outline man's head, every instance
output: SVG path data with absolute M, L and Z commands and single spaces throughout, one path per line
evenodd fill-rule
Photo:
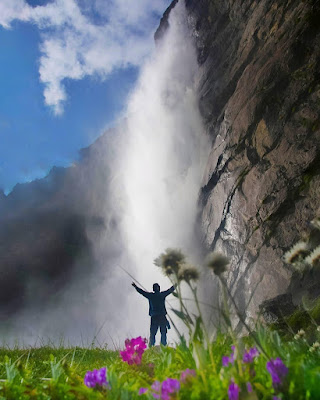
M 154 283 L 153 286 L 153 291 L 156 292 L 160 292 L 160 285 L 158 283 Z

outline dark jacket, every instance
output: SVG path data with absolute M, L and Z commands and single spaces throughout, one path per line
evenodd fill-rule
M 166 315 L 167 313 L 165 305 L 165 298 L 175 290 L 174 286 L 172 286 L 172 287 L 165 291 L 161 292 L 147 292 L 141 289 L 142 288 L 135 287 L 135 288 L 138 292 L 149 300 L 149 314 L 150 316 L 161 315 Z

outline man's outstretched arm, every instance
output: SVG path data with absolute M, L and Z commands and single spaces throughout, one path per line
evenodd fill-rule
M 137 286 L 133 281 L 132 284 L 132 285 L 137 291 L 139 293 L 145 297 L 148 298 L 150 293 L 145 291 L 138 287 Z
M 167 290 L 163 292 L 161 293 L 163 293 L 165 297 L 172 293 L 175 289 L 176 285 L 174 285 Z

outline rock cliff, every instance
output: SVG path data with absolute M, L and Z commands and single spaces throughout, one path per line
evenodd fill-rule
M 200 220 L 204 243 L 208 249 L 221 250 L 232 258 L 229 280 L 240 306 L 244 309 L 253 295 L 248 311 L 252 316 L 262 301 L 282 293 L 288 289 L 291 277 L 282 260 L 282 255 L 308 228 L 308 223 L 320 210 L 320 1 L 232 0 L 186 0 L 190 26 L 193 33 L 199 61 L 198 83 L 199 105 L 206 129 L 212 139 L 212 149 L 208 161 L 200 196 Z

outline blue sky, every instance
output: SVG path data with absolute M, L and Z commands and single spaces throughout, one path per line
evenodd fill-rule
M 93 142 L 108 126 L 112 126 L 125 110 L 127 95 L 133 88 L 143 61 L 151 53 L 153 45 L 153 34 L 159 23 L 161 15 L 169 4 L 169 0 L 155 0 L 151 6 L 149 1 L 141 0 L 132 12 L 128 6 L 133 3 L 128 0 L 57 0 L 46 2 L 39 0 L 2 0 L 0 6 L 0 89 L 0 187 L 7 195 L 16 183 L 26 182 L 45 176 L 54 165 L 67 166 L 77 159 L 79 150 Z

